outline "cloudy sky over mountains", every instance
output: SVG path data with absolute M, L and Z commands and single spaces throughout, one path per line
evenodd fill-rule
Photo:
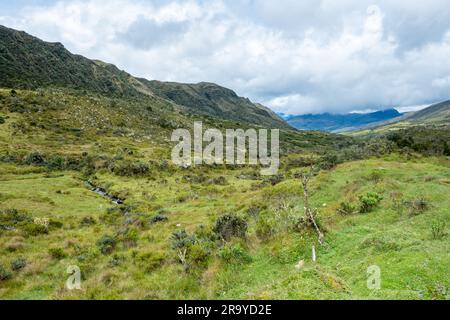
M 211 81 L 234 89 L 237 93 L 267 105 L 276 111 L 293 114 L 380 109 L 393 106 L 410 107 L 450 99 L 450 7 L 447 0 L 409 1 L 330 0 L 186 1 L 79 0 L 57 1 L 10 1 L 0 0 L 0 24 L 25 31 L 45 40 L 62 42 L 72 52 L 113 63 L 134 75 L 154 79 L 187 82 Z

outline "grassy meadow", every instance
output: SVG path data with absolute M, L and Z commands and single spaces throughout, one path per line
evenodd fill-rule
M 258 167 L 205 166 L 183 169 L 170 165 L 170 132 L 175 128 L 190 124 L 197 118 L 163 104 L 149 106 L 140 100 L 128 104 L 121 100 L 74 94 L 63 91 L 19 91 L 0 90 L 0 97 L 0 233 L 0 299 L 449 299 L 449 278 L 450 158 L 443 154 L 425 154 L 392 146 L 392 141 L 361 142 L 355 138 L 310 132 L 282 132 L 282 166 L 278 176 L 260 177 Z M 316 209 L 316 221 L 325 235 L 325 244 L 319 245 L 314 229 L 304 220 L 304 201 L 301 176 L 313 162 L 318 169 L 309 184 L 310 206 Z M 81 290 L 69 290 L 66 286 L 69 266 L 77 266 L 81 272 Z M 380 289 L 368 288 L 368 269 L 376 265 L 381 271 Z M 124 203 L 118 204 L 91 190 L 93 185 Z M 202 118 L 208 126 L 228 127 L 231 123 Z M 316 262 L 312 258 L 312 246 L 316 249 Z

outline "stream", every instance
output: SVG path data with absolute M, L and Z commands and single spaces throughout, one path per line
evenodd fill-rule
M 114 203 L 118 205 L 120 205 L 124 203 L 124 200 L 121 199 L 115 196 L 108 193 L 107 192 L 105 189 L 94 185 L 90 180 L 89 180 L 84 183 L 89 187 L 89 188 L 91 191 L 104 197 L 109 199 L 110 200 Z

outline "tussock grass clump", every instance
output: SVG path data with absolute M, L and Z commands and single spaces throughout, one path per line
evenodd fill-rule
M 0 266 L 0 281 L 4 281 L 8 280 L 12 277 L 12 273 L 8 271 L 1 265 Z
M 446 227 L 446 223 L 445 221 L 434 220 L 431 224 L 431 231 L 432 239 L 435 240 L 439 240 L 445 238 L 447 234 Z
M 166 258 L 165 252 L 161 251 L 149 251 L 147 252 L 139 253 L 135 255 L 134 260 L 135 264 L 139 266 L 141 268 L 146 272 L 151 272 L 153 271 L 162 265 Z
M 219 256 L 225 263 L 232 264 L 240 264 L 249 263 L 253 260 L 252 259 L 250 255 L 244 247 L 239 243 L 234 244 L 230 243 L 223 246 L 219 252 Z

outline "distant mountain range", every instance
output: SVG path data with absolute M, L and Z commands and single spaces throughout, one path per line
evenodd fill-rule
M 361 114 L 357 113 L 339 114 L 324 113 L 322 114 L 310 114 L 294 116 L 280 115 L 292 126 L 301 130 L 315 130 L 333 132 L 337 132 L 352 131 L 371 125 L 402 117 L 403 114 L 394 109 L 388 109 L 386 110 Z
M 414 112 L 406 113 L 400 117 L 385 121 L 380 123 L 376 123 L 368 125 L 355 132 L 354 135 L 358 135 L 370 133 L 376 134 L 385 132 L 413 127 L 427 126 L 436 128 L 450 125 L 450 100 L 435 104 L 434 104 L 424 109 Z
M 91 60 L 79 55 L 75 55 L 66 50 L 62 44 L 45 42 L 24 32 L 0 26 L 0 88 L 31 89 L 54 87 L 74 89 L 124 98 L 145 97 L 171 103 L 182 108 L 186 114 L 195 113 L 237 122 L 243 122 L 271 128 L 291 129 L 287 123 L 267 107 L 253 102 L 246 98 L 240 97 L 231 90 L 212 83 L 187 84 L 152 81 L 134 77 L 124 71 L 119 70 L 116 66 L 101 61 Z

